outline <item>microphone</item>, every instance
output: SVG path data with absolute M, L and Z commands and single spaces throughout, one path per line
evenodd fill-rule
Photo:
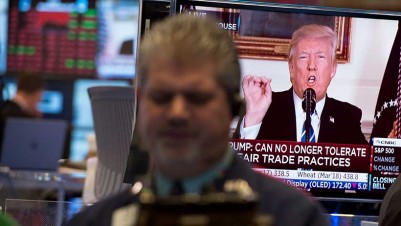
M 315 91 L 311 88 L 307 88 L 304 92 L 303 94 L 302 107 L 305 112 L 310 114 L 311 111 L 312 113 L 315 109 L 316 105 L 316 95 Z
M 311 112 L 312 114 L 315 110 L 316 104 L 316 95 L 315 91 L 311 88 L 307 88 L 304 92 L 303 94 L 302 107 L 304 111 L 305 113 L 306 111 L 305 130 L 306 134 L 305 135 L 305 141 L 308 142 L 309 142 L 310 137 L 311 119 Z

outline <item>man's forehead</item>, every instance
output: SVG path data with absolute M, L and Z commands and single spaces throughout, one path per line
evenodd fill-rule
M 157 57 L 149 64 L 148 69 L 161 70 L 167 70 L 171 71 L 180 72 L 190 70 L 195 70 L 201 68 L 207 68 L 214 69 L 216 64 L 213 60 L 209 59 L 200 58 L 194 57 L 187 57 L 186 59 L 178 58 L 173 58 L 175 57 L 170 58 L 162 55 L 158 57 Z
M 309 45 L 316 46 L 320 46 L 325 47 L 330 45 L 330 40 L 326 38 L 304 38 L 299 41 L 297 45 L 298 47 L 301 46 Z
M 158 76 L 154 75 L 156 76 L 150 76 L 150 77 L 146 84 L 147 87 L 153 89 L 161 89 L 165 90 L 170 89 L 184 89 L 188 90 L 195 89 L 203 89 L 211 87 L 216 88 L 215 85 L 218 85 L 217 84 L 214 79 L 207 76 L 203 77 L 195 77 L 193 76 L 189 77 L 185 77 L 185 79 L 176 79 L 172 77 L 162 76 Z
M 298 53 L 307 53 L 312 51 L 314 52 L 318 52 L 322 53 L 325 52 L 330 51 L 330 42 L 326 39 L 304 39 L 299 42 L 296 49 Z
M 309 48 L 305 49 L 300 49 L 298 52 L 301 54 L 307 54 L 311 53 L 322 54 L 329 54 L 329 49 L 325 48 Z
M 148 72 L 147 79 L 148 86 L 157 87 L 169 86 L 174 87 L 187 86 L 195 88 L 198 87 L 202 87 L 213 86 L 217 84 L 216 74 L 214 68 L 205 65 L 200 67 L 166 67 L 160 66 L 150 67 Z
M 215 75 L 216 73 L 216 68 L 215 63 L 208 61 L 204 62 L 195 60 L 190 62 L 176 62 L 172 60 L 156 60 L 149 64 L 148 70 L 149 74 L 166 73 L 172 74 L 176 76 L 184 76 L 190 73 L 191 72 L 198 72 L 202 73 Z

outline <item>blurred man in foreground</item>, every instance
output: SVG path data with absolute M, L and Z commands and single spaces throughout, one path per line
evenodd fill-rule
M 139 131 L 153 162 L 152 168 L 149 176 L 151 183 L 138 192 L 138 185 L 134 185 L 132 190 L 125 191 L 84 210 L 73 218 L 69 225 L 108 225 L 115 224 L 121 216 L 125 216 L 125 222 L 135 214 L 131 204 L 139 203 L 139 195 L 149 189 L 158 197 L 168 197 L 174 194 L 200 194 L 225 191 L 224 186 L 230 181 L 242 181 L 259 195 L 258 213 L 271 215 L 275 225 L 290 226 L 320 226 L 327 225 L 326 218 L 322 213 L 320 208 L 301 192 L 273 179 L 262 176 L 253 171 L 249 165 L 228 148 L 230 123 L 237 110 L 240 78 L 240 69 L 234 43 L 226 31 L 219 29 L 215 22 L 186 15 L 179 15 L 168 19 L 154 27 L 141 43 L 138 68 L 139 82 L 138 96 L 139 100 L 139 113 L 138 117 Z

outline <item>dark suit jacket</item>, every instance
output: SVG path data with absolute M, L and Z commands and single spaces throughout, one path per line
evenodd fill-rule
M 339 101 L 330 97 L 326 97 L 326 101 L 322 113 L 318 142 L 327 143 L 360 144 L 368 144 L 361 130 L 360 122 L 362 114 L 362 112 L 359 108 L 348 103 Z M 296 141 L 296 123 L 293 94 L 293 88 L 282 92 L 273 92 L 272 103 L 262 122 L 260 130 L 256 139 L 263 140 L 275 140 Z M 233 137 L 235 138 L 239 138 L 239 125 Z
M 223 191 L 224 183 L 229 180 L 242 179 L 248 182 L 249 186 L 260 195 L 259 212 L 264 214 L 268 214 L 274 218 L 274 226 L 322 226 L 329 225 L 329 217 L 321 214 L 321 208 L 301 192 L 280 182 L 275 179 L 263 176 L 253 171 L 248 163 L 236 156 L 226 171 L 210 185 L 205 185 L 209 188 L 212 186 L 217 191 Z M 112 218 L 113 211 L 126 205 L 138 202 L 138 197 L 133 195 L 127 190 L 108 199 L 101 201 L 77 214 L 73 218 L 68 224 L 70 226 L 92 225 L 101 226 L 109 226 Z

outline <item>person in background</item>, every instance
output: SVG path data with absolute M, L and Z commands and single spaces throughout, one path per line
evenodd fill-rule
M 291 39 L 288 66 L 292 87 L 288 90 L 280 92 L 272 92 L 270 78 L 249 75 L 245 76 L 242 82 L 246 105 L 246 112 L 242 120 L 240 120 L 233 138 L 248 139 L 294 141 L 305 142 L 304 123 L 306 115 L 302 107 L 302 101 L 305 90 L 311 88 L 316 92 L 316 109 L 311 115 L 311 122 L 313 130 L 309 142 L 316 142 L 352 144 L 368 144 L 361 130 L 361 124 L 362 110 L 355 106 L 332 98 L 327 95 L 327 90 L 336 73 L 337 63 L 335 52 L 337 44 L 337 35 L 330 27 L 314 24 L 303 26 L 294 32 Z
M 274 179 L 255 172 L 248 163 L 239 158 L 235 151 L 228 147 L 230 124 L 239 107 L 240 67 L 234 42 L 228 32 L 219 28 L 214 20 L 182 14 L 169 18 L 154 26 L 141 43 L 138 59 L 138 76 L 139 81 L 138 96 L 138 127 L 145 149 L 149 151 L 151 162 L 150 172 L 142 182 L 135 183 L 132 189 L 123 191 L 116 195 L 96 203 L 74 216 L 67 225 L 75 226 L 84 225 L 135 225 L 135 206 L 139 207 L 141 194 L 150 192 L 157 197 L 169 197 L 182 194 L 208 194 L 214 192 L 225 192 L 225 185 L 238 182 L 242 186 L 250 189 L 259 195 L 258 213 L 272 216 L 274 226 L 321 226 L 328 225 L 328 217 L 323 215 L 320 206 L 302 192 Z
M 3 118 L 10 117 L 38 118 L 42 117 L 42 115 L 38 108 L 38 104 L 41 100 L 44 87 L 42 79 L 38 75 L 30 74 L 25 74 L 17 77 L 17 88 L 16 93 L 12 99 L 4 102 L 0 107 L 2 120 Z
M 38 104 L 41 100 L 44 87 L 43 81 L 38 75 L 34 74 L 25 74 L 17 77 L 17 89 L 15 94 L 12 99 L 6 101 L 1 104 L 0 109 L 0 148 L 2 142 L 4 130 L 5 125 L 7 118 L 11 117 L 28 118 L 41 118 L 42 116 L 41 112 L 38 109 Z

